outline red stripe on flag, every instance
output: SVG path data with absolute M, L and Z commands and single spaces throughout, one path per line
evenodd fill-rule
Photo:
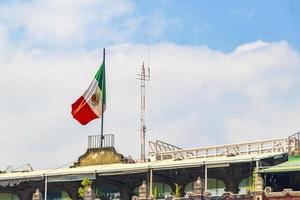
M 72 104 L 72 112 L 71 112 L 73 116 L 77 121 L 83 125 L 85 125 L 92 120 L 99 117 L 93 112 L 93 111 L 90 107 L 88 103 L 86 101 L 82 95 L 76 102 Z

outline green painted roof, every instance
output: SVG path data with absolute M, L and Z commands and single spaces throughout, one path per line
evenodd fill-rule
M 260 172 L 263 173 L 272 173 L 289 172 L 293 172 L 300 171 L 300 158 L 299 156 L 295 156 L 293 157 L 289 157 L 289 160 L 285 162 L 275 166 L 270 167 L 265 169 L 261 169 Z

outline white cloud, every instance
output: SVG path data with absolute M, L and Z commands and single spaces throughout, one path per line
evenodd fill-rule
M 146 34 L 150 36 L 158 36 L 162 34 L 165 30 L 166 27 L 167 29 L 167 22 L 164 16 L 161 12 L 157 11 L 154 11 L 149 17 L 148 15 L 148 19 L 145 23 L 145 26 L 144 24 Z
M 106 35 L 106 37 L 113 33 L 117 34 L 117 30 L 112 25 L 112 20 L 117 17 L 123 16 L 133 10 L 133 5 L 129 2 L 125 0 L 118 0 L 112 1 L 104 0 L 100 1 L 96 0 L 81 1 L 65 0 L 66 1 L 53 0 L 49 1 L 41 0 L 42 1 L 34 0 L 32 1 L 20 1 L 10 4 L 3 4 L 0 8 L 0 21 L 11 31 L 21 34 L 19 29 L 23 29 L 25 36 L 20 37 L 19 39 L 29 40 L 29 43 L 41 43 L 41 42 L 53 45 L 76 43 L 81 44 L 88 41 L 91 38 Z M 12 16 L 10 13 L 16 13 Z
M 126 0 L 116 0 L 112 1 L 106 0 L 97 0 L 79 1 L 65 0 L 67 1 L 52 0 L 48 1 L 44 0 L 33 0 L 31 1 L 17 1 L 9 3 L 0 4 L 0 26 L 4 26 L 10 38 L 9 39 L 17 48 L 26 49 L 38 48 L 57 49 L 65 49 L 86 48 L 102 46 L 127 42 L 138 41 L 158 41 L 167 29 L 177 26 L 179 19 L 174 18 L 166 18 L 162 12 L 157 9 L 146 14 L 137 12 L 133 2 Z
M 299 103 L 289 106 L 280 106 L 270 102 L 259 103 L 261 104 L 250 105 L 246 112 L 242 113 L 243 114 L 228 117 L 225 121 L 226 126 L 224 128 L 225 133 L 229 137 L 227 141 L 235 142 L 240 141 L 254 141 L 258 139 L 270 139 L 283 138 L 293 134 L 299 131 L 298 115 L 300 114 Z
M 300 59 L 299 54 L 290 48 L 286 42 L 269 43 L 258 41 L 240 46 L 234 51 L 227 54 L 201 46 L 184 46 L 168 43 L 162 43 L 150 46 L 139 44 L 123 44 L 107 47 L 107 82 L 108 104 L 105 116 L 105 131 L 116 135 L 116 147 L 122 153 L 138 158 L 139 146 L 139 83 L 136 77 L 142 61 L 147 61 L 148 46 L 150 50 L 150 63 L 152 76 L 147 88 L 147 109 L 146 118 L 149 131 L 147 135 L 148 139 L 161 139 L 185 147 L 192 147 L 248 140 L 257 140 L 287 135 L 296 131 L 298 124 L 297 117 L 300 112 L 298 89 L 298 79 Z M 0 84 L 1 95 L 0 114 L 0 135 L 1 147 L 6 150 L 0 153 L 2 161 L 0 166 L 2 170 L 8 163 L 17 166 L 27 162 L 32 163 L 35 168 L 58 166 L 76 159 L 86 148 L 87 135 L 100 133 L 100 121 L 96 120 L 83 127 L 71 118 L 70 106 L 86 89 L 101 61 L 102 50 L 80 50 L 69 52 L 49 52 L 42 49 L 36 49 L 30 51 L 20 50 L 14 51 L 1 63 Z

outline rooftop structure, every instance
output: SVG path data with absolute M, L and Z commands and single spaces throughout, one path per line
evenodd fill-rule
M 154 142 L 150 141 L 149 144 L 150 150 L 149 155 L 152 160 L 179 159 L 203 158 L 218 157 L 226 156 L 247 155 L 260 155 L 277 152 L 282 153 L 286 153 L 291 152 L 299 148 L 299 139 L 295 136 L 293 137 L 284 138 L 278 139 L 266 140 L 262 141 L 241 143 L 233 144 L 204 147 L 188 149 L 183 149 L 167 143 L 158 140 Z
M 175 183 L 180 185 L 182 189 L 180 191 L 183 196 L 192 191 L 192 183 L 200 178 L 203 183 L 203 191 L 209 191 L 214 196 L 220 196 L 226 191 L 230 191 L 235 194 L 246 194 L 247 188 L 251 183 L 251 178 L 255 171 L 270 179 L 271 176 L 265 174 L 280 172 L 295 167 L 296 171 L 300 169 L 298 161 L 294 162 L 288 159 L 288 155 L 299 150 L 299 133 L 290 137 L 254 142 L 243 143 L 186 149 L 181 148 L 161 141 L 149 142 L 150 151 L 149 154 L 149 160 L 145 162 L 136 162 L 130 158 L 126 158 L 114 149 L 114 139 L 113 135 L 105 135 L 102 149 L 98 146 L 99 142 L 99 136 L 89 136 L 87 151 L 78 160 L 74 165 L 69 168 L 65 168 L 31 171 L 10 171 L 0 173 L 0 200 L 4 199 L 3 195 L 11 194 L 16 199 L 24 200 L 31 199 L 33 193 L 38 188 L 44 196 L 50 199 L 62 199 L 62 196 L 67 196 L 73 199 L 78 199 L 77 190 L 80 185 L 80 181 L 86 177 L 93 181 L 94 187 L 100 188 L 103 192 L 115 194 L 114 198 L 129 199 L 138 193 L 137 189 L 144 180 L 149 187 L 148 195 L 153 193 L 153 188 L 157 186 L 165 198 L 173 192 L 175 192 Z

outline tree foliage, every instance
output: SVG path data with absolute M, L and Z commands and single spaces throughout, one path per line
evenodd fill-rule
M 255 188 L 256 177 L 257 175 L 257 171 L 254 169 L 251 176 L 249 178 L 249 182 L 247 188 L 246 186 L 246 190 L 250 192 L 254 192 Z
M 92 181 L 90 180 L 86 177 L 82 180 L 81 185 L 81 187 L 79 187 L 78 192 L 78 194 L 80 198 L 84 198 L 84 196 L 88 188 L 92 185 Z
M 175 188 L 176 186 L 175 191 L 175 196 L 176 198 L 180 198 L 181 194 L 180 189 L 181 189 L 181 185 L 180 187 L 176 182 L 175 184 Z
M 156 200 L 159 199 L 159 195 L 158 188 L 157 186 L 154 187 L 154 191 L 153 195 Z

